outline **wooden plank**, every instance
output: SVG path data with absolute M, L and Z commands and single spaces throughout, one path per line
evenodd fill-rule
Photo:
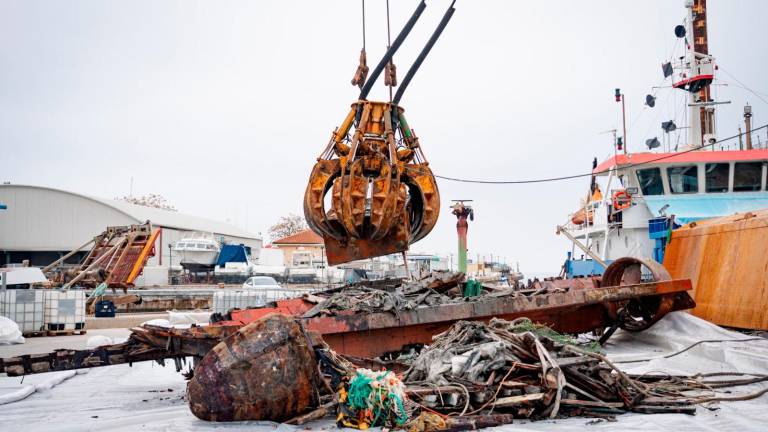
M 560 403 L 563 405 L 579 406 L 588 407 L 599 407 L 620 408 L 624 408 L 624 402 L 612 402 L 590 401 L 584 400 L 566 399 L 562 399 Z
M 532 402 L 541 400 L 545 397 L 544 393 L 532 393 L 527 395 L 505 397 L 503 398 L 498 398 L 494 404 L 495 407 L 507 407 L 524 404 L 528 404 Z
M 555 359 L 560 367 L 576 365 L 593 362 L 597 363 L 599 361 L 591 357 L 585 356 L 578 356 L 574 357 L 564 357 Z
M 501 384 L 503 388 L 522 388 L 531 384 L 527 383 L 518 381 L 505 381 Z
M 633 412 L 649 414 L 664 413 L 682 413 L 691 415 L 695 415 L 696 407 L 695 405 L 682 406 L 678 405 L 670 406 L 664 406 L 638 405 L 631 408 Z

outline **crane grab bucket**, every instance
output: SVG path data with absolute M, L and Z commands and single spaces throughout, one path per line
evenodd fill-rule
M 418 139 L 406 122 L 402 108 L 390 103 L 360 100 L 354 103 L 342 126 L 333 133 L 330 141 L 314 166 L 310 176 L 304 199 L 305 217 L 311 229 L 323 237 L 329 265 L 406 251 L 410 245 L 426 236 L 432 229 L 437 221 L 440 199 L 436 181 L 420 147 Z M 350 139 L 347 133 L 355 126 Z

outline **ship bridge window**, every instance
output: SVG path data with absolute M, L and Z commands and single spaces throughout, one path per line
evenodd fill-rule
M 762 171 L 763 162 L 746 162 L 744 163 L 735 163 L 734 172 L 734 186 L 733 190 L 736 192 L 749 191 L 758 191 L 761 189 Z
M 641 169 L 637 171 L 638 182 L 642 191 L 643 195 L 663 195 L 664 193 L 660 168 Z
M 713 193 L 728 192 L 729 175 L 730 167 L 730 163 L 708 163 L 705 167 L 706 176 L 705 178 L 706 193 Z
M 693 165 L 685 166 L 671 167 L 667 168 L 667 172 L 670 190 L 672 194 L 690 193 L 694 193 L 698 192 L 698 181 L 697 166 Z

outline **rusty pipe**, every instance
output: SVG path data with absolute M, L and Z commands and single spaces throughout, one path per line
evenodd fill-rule
M 563 234 L 596 262 L 604 268 L 608 268 L 606 262 L 580 242 L 563 227 L 558 225 L 557 230 L 557 234 Z

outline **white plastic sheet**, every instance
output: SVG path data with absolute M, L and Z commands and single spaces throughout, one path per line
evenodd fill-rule
M 0 394 L 0 405 L 8 404 L 14 402 L 24 399 L 36 392 L 45 392 L 50 390 L 64 381 L 77 375 L 81 375 L 88 372 L 87 368 L 82 370 L 76 370 L 55 372 L 39 375 L 44 378 L 37 380 L 33 380 L 36 382 L 21 385 L 18 389 L 8 392 Z
M 106 345 L 110 345 L 115 343 L 113 339 L 107 336 L 103 335 L 96 335 L 88 338 L 86 345 L 87 348 L 91 349 Z
M 21 344 L 25 343 L 25 339 L 22 334 L 17 323 L 10 319 L 4 316 L 0 316 L 0 345 L 9 344 Z
M 88 375 L 74 377 L 46 392 L 32 394 L 23 400 L 5 405 L 0 410 L 0 425 L 24 425 L 25 432 L 48 431 L 62 432 L 87 430 L 192 432 L 197 431 L 260 431 L 295 430 L 290 426 L 259 422 L 209 423 L 196 419 L 190 412 L 184 398 L 185 382 L 172 366 L 163 368 L 154 363 L 136 363 L 132 368 L 125 365 L 92 369 Z M 768 422 L 768 394 L 751 401 L 718 403 L 709 408 L 699 407 L 695 416 L 680 414 L 629 414 L 618 416 L 616 422 L 597 421 L 587 418 L 573 418 L 553 421 L 521 422 L 493 429 L 504 431 L 687 431 L 764 431 Z M 635 334 L 618 331 L 606 348 L 614 360 L 661 356 L 681 349 L 697 341 L 705 339 L 743 339 L 744 335 L 722 329 L 685 313 L 673 313 L 645 332 Z M 642 363 L 625 364 L 625 370 L 632 372 L 661 371 L 692 374 L 699 372 L 730 371 L 768 373 L 768 341 L 701 344 L 679 356 Z M 45 380 L 46 374 L 28 376 L 21 385 L 21 378 L 0 377 L 0 395 L 18 390 L 23 385 Z M 733 396 L 765 388 L 764 383 L 733 389 Z M 335 430 L 331 419 L 309 425 L 313 429 Z
M 211 312 L 201 312 L 179 311 L 167 311 L 168 315 L 168 319 L 171 325 L 189 325 L 194 324 L 198 325 L 203 324 L 208 324 L 210 320 Z

